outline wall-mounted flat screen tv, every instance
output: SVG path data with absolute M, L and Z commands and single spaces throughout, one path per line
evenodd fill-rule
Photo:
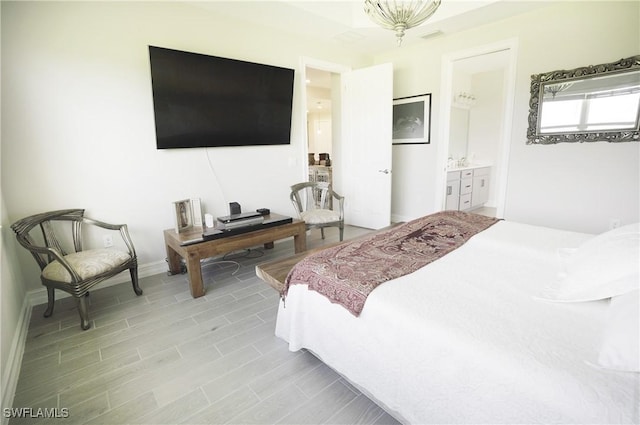
M 294 73 L 292 69 L 158 47 L 149 46 L 157 149 L 232 146 L 281 145 L 290 143 Z

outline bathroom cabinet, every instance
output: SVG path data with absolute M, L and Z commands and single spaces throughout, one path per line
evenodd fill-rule
M 447 174 L 446 204 L 445 210 L 460 210 L 462 211 L 475 209 L 481 207 L 488 201 L 489 196 L 490 172 L 492 167 L 482 166 L 476 167 L 467 167 L 452 169 Z

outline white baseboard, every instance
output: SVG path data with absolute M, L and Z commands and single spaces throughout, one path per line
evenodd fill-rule
M 32 305 L 28 301 L 28 297 L 24 298 L 16 329 L 7 360 L 5 373 L 2 377 L 2 385 L 1 392 L 2 396 L 1 407 L 11 407 L 13 403 L 21 368 L 21 366 L 32 309 Z M 9 419 L 2 414 L 2 425 L 8 424 Z
M 47 303 L 47 291 L 44 287 L 41 289 L 30 291 L 25 295 L 18 322 L 16 332 L 13 339 L 6 366 L 6 373 L 2 377 L 2 385 L 1 392 L 2 396 L 1 407 L 11 407 L 13 402 L 20 372 L 23 355 L 33 306 L 41 304 Z M 168 272 L 168 267 L 166 261 L 159 261 L 151 263 L 145 264 L 138 267 L 139 278 L 142 278 Z M 112 286 L 121 283 L 130 281 L 130 276 L 128 272 L 123 272 L 117 276 L 102 283 L 100 287 Z M 56 291 L 56 298 L 63 298 L 71 296 L 63 291 Z M 1 424 L 7 425 L 9 419 L 2 415 Z
M 391 222 L 394 223 L 400 223 L 410 221 L 411 219 L 405 216 L 404 216 L 397 214 L 391 214 Z

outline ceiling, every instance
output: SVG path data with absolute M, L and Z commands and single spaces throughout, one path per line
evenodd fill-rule
M 381 28 L 372 22 L 363 9 L 364 0 L 240 0 L 224 1 L 216 0 L 202 1 L 184 0 L 188 3 L 219 15 L 246 22 L 250 25 L 264 26 L 290 33 L 292 37 L 311 37 L 333 42 L 356 53 L 371 55 L 387 50 L 398 48 L 394 31 Z M 442 0 L 441 5 L 432 17 L 420 26 L 407 30 L 401 46 L 408 46 L 428 39 L 461 31 L 519 14 L 551 4 L 552 0 Z M 308 85 L 316 87 L 329 87 L 330 74 L 323 71 L 307 69 Z M 308 111 L 317 110 L 321 106 L 326 111 L 331 110 L 331 101 L 325 96 L 309 94 L 307 101 Z M 487 66 L 477 62 L 472 68 Z M 473 70 L 457 68 L 463 72 L 473 72 Z
M 213 12 L 249 23 L 275 28 L 295 36 L 313 37 L 331 41 L 360 54 L 372 54 L 397 47 L 396 38 L 393 31 L 381 28 L 374 24 L 363 10 L 364 0 L 272 0 L 196 1 L 186 0 L 190 4 Z M 442 4 L 431 18 L 421 26 L 408 30 L 403 41 L 403 47 L 442 34 L 449 34 L 492 22 L 548 5 L 552 0 L 442 0 Z

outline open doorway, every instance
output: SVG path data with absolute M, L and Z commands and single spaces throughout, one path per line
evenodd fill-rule
M 306 107 L 307 153 L 307 158 L 309 181 L 323 181 L 333 185 L 333 169 L 332 164 L 334 153 L 333 149 L 332 88 L 333 72 L 307 66 L 305 67 Z
M 329 156 L 331 171 L 331 183 L 336 192 L 345 197 L 345 223 L 355 226 L 376 229 L 389 225 L 390 220 L 391 184 L 391 134 L 393 86 L 393 69 L 391 64 L 382 64 L 353 70 L 349 67 L 306 58 L 302 58 L 301 66 L 303 77 L 299 83 L 305 83 L 308 68 L 329 72 L 331 77 L 331 152 Z M 307 143 L 303 143 L 302 149 L 304 157 L 305 170 L 309 167 L 309 152 Z M 302 98 L 302 106 L 308 108 L 306 83 Z M 307 134 L 310 127 L 305 113 L 303 127 Z M 313 161 L 321 161 L 319 154 Z
M 446 181 L 441 192 L 443 198 L 441 202 L 445 209 L 472 210 L 500 218 L 504 218 L 508 157 L 510 145 L 515 83 L 516 43 L 513 39 L 502 42 L 448 55 L 443 60 L 442 94 L 443 98 L 442 109 L 443 123 L 442 132 L 443 150 L 440 158 L 444 171 L 442 178 Z

